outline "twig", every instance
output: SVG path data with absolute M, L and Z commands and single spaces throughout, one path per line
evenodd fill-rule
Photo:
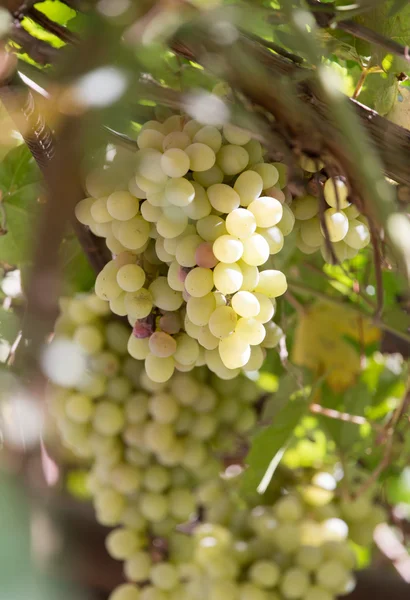
M 373 252 L 376 286 L 376 298 L 377 302 L 376 309 L 374 314 L 374 318 L 376 321 L 380 319 L 383 311 L 384 303 L 384 294 L 382 274 L 381 257 L 380 247 L 379 243 L 379 239 L 377 235 L 376 236 L 375 226 L 372 219 L 369 219 L 370 230 Z
M 331 5 L 324 8 L 322 4 L 317 0 L 308 0 L 308 3 L 312 10 L 312 12 L 319 27 L 324 28 L 339 29 L 356 37 L 375 45 L 385 48 L 389 53 L 394 54 L 409 62 L 410 60 L 408 46 L 404 46 L 365 26 L 353 20 L 346 20 L 344 15 L 337 11 L 332 9 Z
M 387 468 L 391 461 L 395 434 L 395 429 L 400 419 L 406 411 L 410 403 L 410 389 L 407 390 L 400 403 L 395 410 L 391 418 L 384 428 L 377 441 L 377 443 L 385 443 L 385 449 L 382 458 L 377 466 L 369 477 L 357 491 L 355 495 L 359 496 L 365 493 L 377 480 L 382 472 Z
M 55 22 L 50 19 L 42 12 L 38 10 L 35 6 L 31 6 L 25 14 L 28 17 L 48 31 L 52 33 L 58 37 L 63 41 L 67 43 L 76 43 L 78 40 L 76 35 L 67 28 Z
M 300 302 L 296 299 L 294 295 L 287 291 L 285 295 L 286 300 L 292 305 L 299 314 L 305 314 L 306 312 L 306 307 Z
M 255 41 L 285 58 L 290 60 L 296 64 L 300 65 L 304 62 L 301 57 L 293 53 L 289 52 L 279 45 L 272 41 L 266 39 L 254 34 L 242 30 L 242 34 L 246 37 Z
M 23 51 L 27 52 L 31 58 L 40 64 L 45 65 L 50 64 L 56 61 L 61 52 L 60 49 L 54 47 L 42 40 L 35 38 L 30 34 L 19 24 L 14 24 L 10 33 L 10 39 L 17 44 L 22 47 Z M 10 50 L 14 50 L 13 46 Z
M 339 420 L 352 423 L 359 425 L 363 425 L 369 423 L 367 419 L 361 416 L 351 414 L 324 407 L 316 403 L 312 403 L 309 408 L 312 413 L 319 414 L 332 419 Z
M 356 85 L 355 89 L 352 95 L 352 99 L 357 99 L 361 91 L 368 74 L 368 69 L 364 68 L 363 68 L 358 81 Z

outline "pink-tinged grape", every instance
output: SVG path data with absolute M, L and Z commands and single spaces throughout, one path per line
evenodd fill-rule
M 149 339 L 149 348 L 152 353 L 159 357 L 164 358 L 171 356 L 175 353 L 177 346 L 175 339 L 170 335 L 164 332 L 158 331 L 152 334 Z
M 171 335 L 175 334 L 179 332 L 182 326 L 180 314 L 176 312 L 167 312 L 161 316 L 159 321 L 159 325 L 162 330 L 166 333 Z
M 195 253 L 195 258 L 196 264 L 200 267 L 212 269 L 219 262 L 213 251 L 213 245 L 209 242 L 203 242 L 197 246 Z

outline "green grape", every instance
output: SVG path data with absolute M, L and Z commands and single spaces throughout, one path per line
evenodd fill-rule
M 300 546 L 296 553 L 295 560 L 297 565 L 305 569 L 310 572 L 316 570 L 320 565 L 323 561 L 324 557 L 324 553 L 321 547 L 307 546 Z
M 139 203 L 137 199 L 127 191 L 115 191 L 107 199 L 106 206 L 108 212 L 112 218 L 121 221 L 127 221 L 137 215 L 139 207 Z
M 69 418 L 77 423 L 86 423 L 90 421 L 93 415 L 94 409 L 94 405 L 91 399 L 85 395 L 76 393 L 69 396 L 65 399 L 65 412 Z
M 172 516 L 177 519 L 183 521 L 181 522 L 187 521 L 195 514 L 196 506 L 195 497 L 189 489 L 185 488 L 172 488 L 168 496 L 169 504 L 169 509 Z
M 107 209 L 107 197 L 103 197 L 95 200 L 92 204 L 90 208 L 91 217 L 95 223 L 101 224 L 110 222 L 112 220 L 112 216 L 110 214 Z
M 216 308 L 209 318 L 209 328 L 211 333 L 216 337 L 221 339 L 226 337 L 233 333 L 235 329 L 237 321 L 237 315 L 234 308 L 226 306 L 223 306 Z
M 230 235 L 224 235 L 215 240 L 213 247 L 213 253 L 219 262 L 220 261 L 226 263 L 234 263 L 238 261 L 241 257 L 244 249 L 242 242 L 238 239 Z
M 215 184 L 207 188 L 207 194 L 212 207 L 216 210 L 222 213 L 228 213 L 240 207 L 240 198 L 237 192 L 231 187 L 225 184 Z
M 126 495 L 133 493 L 139 489 L 141 484 L 141 475 L 138 469 L 133 466 L 123 463 L 115 466 L 110 473 L 110 482 L 116 490 Z
M 325 589 L 319 586 L 314 585 L 309 588 L 307 592 L 304 596 L 304 600 L 333 600 L 334 597 L 332 593 Z
M 140 501 L 140 507 L 141 513 L 147 520 L 151 522 L 156 523 L 162 520 L 167 516 L 169 508 L 169 504 L 167 498 L 157 493 L 150 492 L 146 492 L 141 494 Z
M 136 292 L 142 288 L 145 282 L 146 277 L 144 271 L 139 265 L 135 264 L 126 264 L 121 267 L 118 271 L 116 276 L 118 285 L 126 292 Z
M 140 600 L 140 591 L 138 587 L 134 585 L 129 583 L 125 583 L 117 587 L 109 596 L 109 600 Z
M 209 147 L 216 153 L 220 148 L 222 144 L 222 137 L 220 133 L 216 127 L 212 126 L 204 126 L 196 132 L 193 137 L 193 141 L 199 143 L 204 144 Z
M 177 419 L 179 412 L 179 407 L 177 399 L 173 395 L 165 393 L 161 393 L 151 397 L 149 401 L 149 411 L 153 418 L 160 423 L 172 423 Z
M 260 305 L 258 300 L 256 296 L 250 292 L 244 291 L 240 291 L 233 295 L 231 301 L 232 303 L 232 307 L 236 313 L 242 317 L 249 318 L 255 317 L 259 314 L 260 310 Z
M 195 142 L 188 146 L 185 151 L 189 158 L 190 164 L 190 169 L 193 171 L 205 171 L 213 167 L 215 163 L 216 159 L 216 155 L 212 148 L 207 145 L 203 143 Z
M 218 165 L 226 175 L 234 175 L 239 173 L 245 169 L 249 161 L 249 156 L 246 150 L 242 146 L 234 145 L 225 145 L 216 153 L 216 161 Z
M 226 226 L 228 233 L 237 238 L 245 239 L 251 236 L 256 230 L 256 222 L 255 217 L 251 211 L 243 208 L 236 208 L 227 215 L 226 222 Z
M 314 217 L 318 214 L 319 210 L 319 199 L 316 197 L 310 195 L 306 195 L 295 199 L 292 203 L 292 209 L 296 219 L 305 221 L 310 219 Z
M 295 217 L 290 207 L 283 203 L 282 207 L 283 213 L 281 221 L 277 225 L 280 230 L 285 237 L 293 231 L 295 223 Z
M 186 307 L 188 316 L 190 320 L 194 325 L 201 326 L 207 325 L 212 314 L 216 308 L 216 302 L 214 294 L 208 293 L 207 295 L 200 297 L 193 297 L 189 298 Z
M 167 182 L 165 189 L 165 197 L 168 202 L 176 207 L 184 207 L 189 205 L 194 200 L 195 194 L 195 189 L 191 182 L 183 177 L 174 177 Z M 168 213 L 171 215 L 183 215 L 184 213 L 179 211 L 173 211 Z M 175 237 L 175 235 L 170 235 L 170 236 L 162 234 L 165 237 Z M 176 152 L 176 150 L 171 150 L 167 152 Z M 183 231 L 182 227 L 177 235 Z M 186 223 L 185 219 L 181 222 Z M 165 210 L 163 214 L 167 214 Z M 184 154 L 186 152 L 180 151 Z M 160 220 L 157 225 L 159 226 Z
M 328 205 L 338 210 L 344 209 L 349 206 L 348 196 L 349 192 L 347 185 L 342 177 L 333 177 L 328 179 L 325 183 L 323 190 L 325 199 Z
M 326 589 L 335 593 L 342 592 L 349 580 L 349 572 L 343 564 L 334 559 L 323 562 L 316 571 L 316 578 L 318 585 Z
M 285 293 L 287 287 L 287 283 L 285 275 L 280 271 L 271 269 L 260 272 L 259 276 L 259 280 L 257 285 L 254 291 L 265 295 L 269 298 L 275 298 Z
M 261 195 L 264 183 L 262 177 L 255 171 L 249 170 L 240 174 L 236 180 L 234 186 L 234 190 L 239 194 L 241 206 L 247 207 Z
M 323 236 L 320 221 L 318 217 L 314 217 L 301 223 L 300 231 L 300 235 L 301 239 L 307 246 L 312 247 L 318 247 L 322 244 L 323 240 Z
M 124 566 L 124 572 L 126 576 L 130 581 L 137 582 L 142 582 L 148 579 L 149 577 L 152 566 L 151 558 L 147 552 L 139 551 L 134 553 L 131 557 L 126 560 Z
M 182 178 L 186 174 L 190 167 L 190 159 L 187 153 L 183 150 L 179 148 L 172 148 L 165 150 L 161 157 L 161 168 L 163 172 L 167 175 L 172 178 Z
M 241 584 L 239 590 L 239 600 L 269 600 L 271 596 L 270 591 L 269 593 L 262 589 L 254 583 L 250 583 L 246 582 Z
M 247 131 L 236 126 L 228 123 L 223 126 L 223 134 L 228 143 L 240 146 L 247 144 L 251 139 L 251 135 Z
M 271 588 L 276 586 L 279 580 L 280 576 L 280 569 L 277 564 L 271 561 L 264 560 L 260 560 L 253 563 L 249 570 L 249 576 L 253 583 L 254 583 L 262 588 Z
M 263 189 L 265 190 L 271 188 L 276 185 L 279 179 L 279 173 L 277 169 L 271 164 L 262 163 L 258 163 L 251 168 L 260 175 L 263 181 Z
M 310 582 L 308 573 L 304 570 L 298 567 L 294 567 L 287 570 L 284 574 L 280 584 L 280 590 L 285 598 L 291 600 L 303 597 L 308 590 Z
M 121 560 L 125 560 L 129 558 L 139 549 L 141 542 L 137 534 L 129 528 L 120 528 L 114 530 L 109 533 L 106 539 L 106 547 L 108 552 L 114 559 Z
M 170 485 L 171 481 L 171 477 L 168 469 L 160 465 L 154 464 L 146 469 L 144 473 L 143 482 L 144 487 L 151 492 L 158 493 L 162 492 Z
M 218 165 L 214 164 L 211 168 L 204 171 L 195 171 L 193 174 L 194 181 L 203 186 L 207 188 L 215 184 L 222 183 L 224 178 L 224 174 Z
M 209 215 L 202 218 L 197 221 L 196 228 L 198 233 L 205 241 L 209 242 L 213 242 L 219 237 L 227 233 L 225 222 L 222 218 L 216 215 Z
M 115 400 L 119 402 L 124 401 L 129 395 L 131 393 L 132 387 L 131 383 L 127 377 L 122 376 L 118 376 L 110 379 L 107 383 L 107 393 L 110 398 Z
M 279 521 L 292 522 L 298 521 L 302 518 L 304 510 L 302 505 L 300 501 L 297 497 L 291 496 L 286 496 L 280 499 L 279 499 L 275 506 L 274 512 Z
M 242 258 L 243 262 L 249 265 L 254 266 L 259 266 L 264 264 L 268 260 L 270 251 L 268 242 L 266 241 L 264 237 L 257 233 L 255 233 L 248 238 L 243 241 L 243 251 Z
M 255 217 L 257 227 L 265 228 L 275 226 L 281 221 L 283 214 L 283 208 L 281 203 L 276 199 L 269 196 L 260 197 L 249 204 L 248 209 Z
M 326 224 L 329 237 L 331 242 L 338 242 L 344 239 L 348 231 L 349 227 L 349 222 L 347 218 L 343 212 L 338 210 L 334 208 L 328 208 L 324 213 L 324 219 Z M 324 228 L 321 227 L 321 230 L 324 236 Z
M 201 297 L 205 296 L 211 292 L 214 286 L 213 273 L 211 269 L 207 269 L 202 267 L 196 267 L 189 272 L 185 280 L 185 288 L 188 293 L 192 296 L 197 297 Z
M 124 413 L 121 407 L 109 401 L 105 401 L 99 403 L 95 408 L 92 422 L 95 430 L 104 435 L 114 435 L 120 432 L 123 427 L 125 421 L 124 417 Z

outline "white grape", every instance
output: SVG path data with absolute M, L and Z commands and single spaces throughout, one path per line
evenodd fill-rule
M 229 234 L 241 239 L 245 239 L 251 236 L 256 230 L 256 222 L 255 217 L 251 211 L 243 208 L 236 208 L 227 215 L 226 222 L 226 228 Z
M 161 161 L 161 167 L 164 173 L 170 177 L 175 178 L 182 178 L 188 171 L 190 167 L 190 161 L 189 157 L 185 151 L 178 148 L 172 148 L 167 150 L 162 154 Z M 171 200 L 167 196 L 167 199 Z
M 190 164 L 190 169 L 193 171 L 204 171 L 209 169 L 213 167 L 215 163 L 216 158 L 215 153 L 207 144 L 201 143 L 196 142 L 188 146 L 185 151 L 189 158 Z

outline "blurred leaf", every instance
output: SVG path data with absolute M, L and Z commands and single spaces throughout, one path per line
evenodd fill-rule
M 396 504 L 401 503 L 410 504 L 410 467 L 406 467 L 400 475 L 390 477 L 386 482 L 386 490 L 388 502 L 392 504 Z
M 287 373 L 280 378 L 276 393 L 269 398 L 265 403 L 263 408 L 262 417 L 262 422 L 272 421 L 281 409 L 286 405 L 293 393 L 297 391 L 298 389 L 297 383 L 295 377 Z
M 0 188 L 3 194 L 2 201 L 5 210 L 7 234 L 0 236 L 0 259 L 12 265 L 18 265 L 29 260 L 31 247 L 30 243 L 35 227 L 36 216 L 39 209 L 38 198 L 38 187 L 36 183 L 40 176 L 37 166 L 28 149 L 24 144 L 10 151 L 0 165 Z
M 60 248 L 61 259 L 63 270 L 65 287 L 64 294 L 72 294 L 78 292 L 91 290 L 95 282 L 95 274 L 88 261 L 77 239 L 78 238 L 64 239 Z
M 342 393 L 334 393 L 328 386 L 324 386 L 321 400 L 321 404 L 324 408 L 328 408 L 353 415 L 363 416 L 367 405 L 371 404 L 371 395 L 367 387 L 362 381 Z M 318 419 L 324 430 L 326 430 L 336 443 L 337 447 L 344 451 L 352 451 L 353 444 L 362 438 L 363 431 L 360 425 L 339 419 L 327 417 L 324 415 L 318 415 Z
M 36 9 L 43 13 L 52 20 L 61 25 L 66 25 L 69 20 L 73 19 L 76 15 L 76 11 L 64 3 L 59 0 L 45 0 L 34 5 Z
M 292 434 L 294 429 L 300 421 L 302 417 L 306 412 L 309 406 L 306 398 L 299 398 L 288 402 L 277 414 L 272 424 L 264 429 L 260 430 L 254 437 L 246 462 L 248 466 L 243 476 L 241 486 L 242 492 L 246 494 L 255 492 L 266 472 L 271 462 L 278 452 L 285 446 Z
M 9 342 L 10 344 L 14 342 L 17 336 L 20 326 L 20 321 L 19 319 L 12 310 L 6 310 L 0 307 L 0 339 L 3 339 Z

